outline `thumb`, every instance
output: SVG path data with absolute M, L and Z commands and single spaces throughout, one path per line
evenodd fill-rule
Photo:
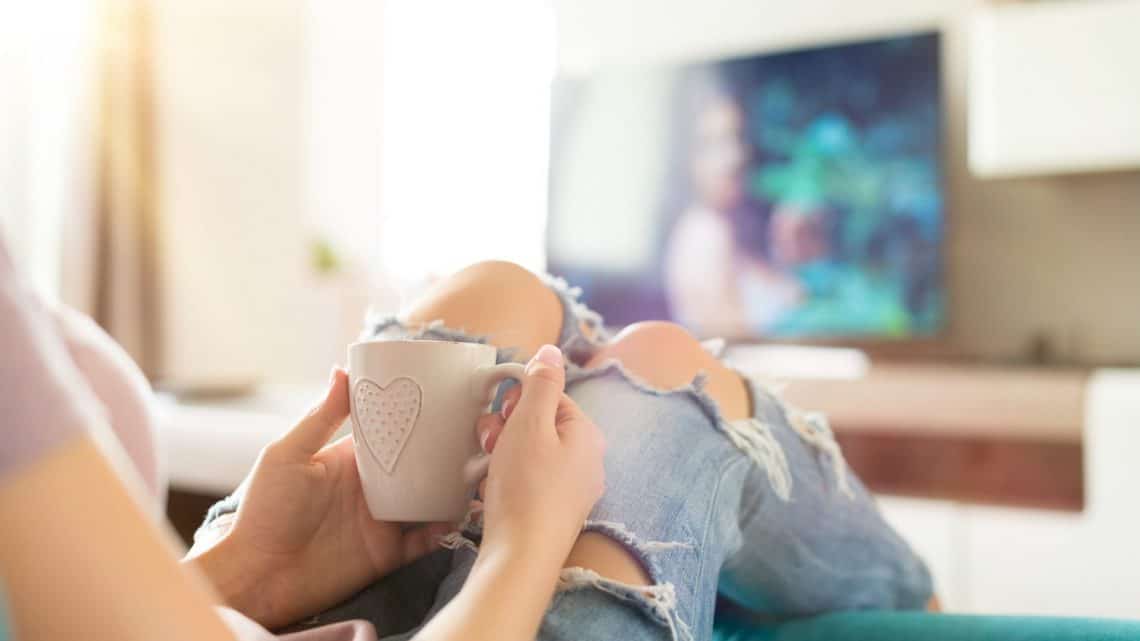
M 565 383 L 565 374 L 563 357 L 559 349 L 552 345 L 543 345 L 526 366 L 526 374 L 518 404 L 512 413 L 512 417 L 521 415 L 540 424 L 553 425 L 556 413 Z
M 323 447 L 349 415 L 348 380 L 347 374 L 343 369 L 337 368 L 331 372 L 329 386 L 323 399 L 292 429 L 280 439 L 280 443 L 289 453 L 301 457 L 310 457 Z

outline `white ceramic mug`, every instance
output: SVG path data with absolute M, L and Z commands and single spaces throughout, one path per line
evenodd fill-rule
M 350 397 L 355 455 L 366 503 L 374 519 L 390 521 L 457 521 L 465 515 L 474 486 L 486 472 L 487 457 L 480 450 L 474 423 L 487 410 L 499 383 L 510 377 L 522 381 L 524 367 L 516 363 L 496 364 L 496 349 L 489 345 L 426 340 L 386 340 L 353 343 L 348 350 Z

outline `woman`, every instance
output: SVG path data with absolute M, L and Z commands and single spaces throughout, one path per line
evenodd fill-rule
M 799 282 L 773 264 L 773 258 L 757 239 L 742 243 L 741 222 L 747 218 L 761 218 L 747 197 L 747 189 L 750 150 L 747 138 L 747 119 L 742 103 L 710 79 L 713 86 L 700 85 L 691 142 L 692 152 L 688 174 L 693 200 L 681 213 L 670 231 L 665 249 L 664 272 L 671 314 L 681 322 L 702 332 L 737 337 L 769 331 L 788 311 L 803 303 L 805 293 Z M 772 217 L 769 227 L 781 219 L 778 210 Z M 777 239 L 775 228 L 766 235 Z
M 787 411 L 759 387 L 746 384 L 674 325 L 645 324 L 607 341 L 597 320 L 563 289 L 551 289 L 518 267 L 494 262 L 473 267 L 448 280 L 402 315 L 377 327 L 378 335 L 475 340 L 478 335 L 531 357 L 522 390 L 508 395 L 501 413 L 483 418 L 476 429 L 493 462 L 482 492 L 483 515 L 443 538 L 455 548 L 435 586 L 436 603 L 414 638 L 708 638 L 716 589 L 752 610 L 787 615 L 850 607 L 920 607 L 931 594 L 926 569 L 883 522 L 817 422 Z M 224 516 L 234 500 L 213 511 L 191 555 L 180 566 L 99 449 L 99 406 L 74 367 L 47 311 L 18 286 L 6 258 L 0 255 L 0 335 L 4 337 L 3 396 L 5 454 L 0 460 L 0 567 L 19 639 L 54 638 L 260 638 L 270 628 L 309 618 L 366 586 L 404 581 L 409 573 L 386 574 L 429 551 L 440 524 L 407 531 L 367 518 L 347 441 L 321 447 L 348 413 L 344 373 L 335 370 L 324 402 L 265 451 L 245 483 L 236 516 Z M 364 622 L 347 622 L 298 632 L 296 639 L 373 639 L 376 631 Z M 600 430 L 606 435 L 606 493 L 595 505 L 602 479 Z M 336 619 L 336 607 L 318 618 Z

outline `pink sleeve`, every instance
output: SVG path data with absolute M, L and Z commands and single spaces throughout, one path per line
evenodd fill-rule
M 154 421 L 150 386 L 133 361 L 106 333 L 87 317 L 63 307 L 50 308 L 21 281 L 1 242 L 0 245 L 0 391 L 0 475 L 24 462 L 31 461 L 70 436 L 87 431 L 95 420 L 106 419 L 139 475 L 160 513 L 166 489 L 154 432 Z
M 53 315 L 19 278 L 2 242 L 0 242 L 0 480 L 54 448 L 86 432 L 94 422 L 105 419 L 104 411 L 82 376 L 77 370 L 58 331 Z
M 145 450 L 151 441 L 146 386 L 137 370 L 102 332 L 73 318 L 57 317 L 19 278 L 5 248 L 0 241 L 0 481 L 63 444 L 84 434 L 97 422 L 113 418 L 120 423 L 138 423 L 116 431 L 128 444 L 132 437 L 145 442 L 138 447 Z M 270 641 L 281 638 L 291 641 L 377 641 L 372 625 L 360 621 L 346 622 L 277 637 L 234 610 L 219 607 L 219 613 L 241 641 Z M 151 482 L 157 479 L 154 464 L 133 456 L 136 465 Z M 89 376 L 102 397 L 116 408 L 108 414 L 84 375 Z M 142 468 L 152 464 L 150 475 Z
M 57 326 L 74 364 L 106 411 L 115 436 L 130 459 L 155 503 L 156 512 L 161 513 L 166 491 L 166 481 L 156 440 L 153 395 L 148 381 L 136 364 L 124 350 L 90 318 L 78 312 L 61 306 L 53 310 Z

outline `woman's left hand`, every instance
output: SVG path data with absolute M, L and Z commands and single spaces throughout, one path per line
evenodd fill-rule
M 287 434 L 265 447 L 246 482 L 246 489 L 233 526 L 216 544 L 192 560 L 207 574 L 228 604 L 269 628 L 285 625 L 330 607 L 391 571 L 437 548 L 439 536 L 455 528 L 450 524 L 436 523 L 405 530 L 401 524 L 373 520 L 365 503 L 355 461 L 351 435 L 326 446 L 327 441 L 349 415 L 348 374 L 336 368 L 325 398 Z

